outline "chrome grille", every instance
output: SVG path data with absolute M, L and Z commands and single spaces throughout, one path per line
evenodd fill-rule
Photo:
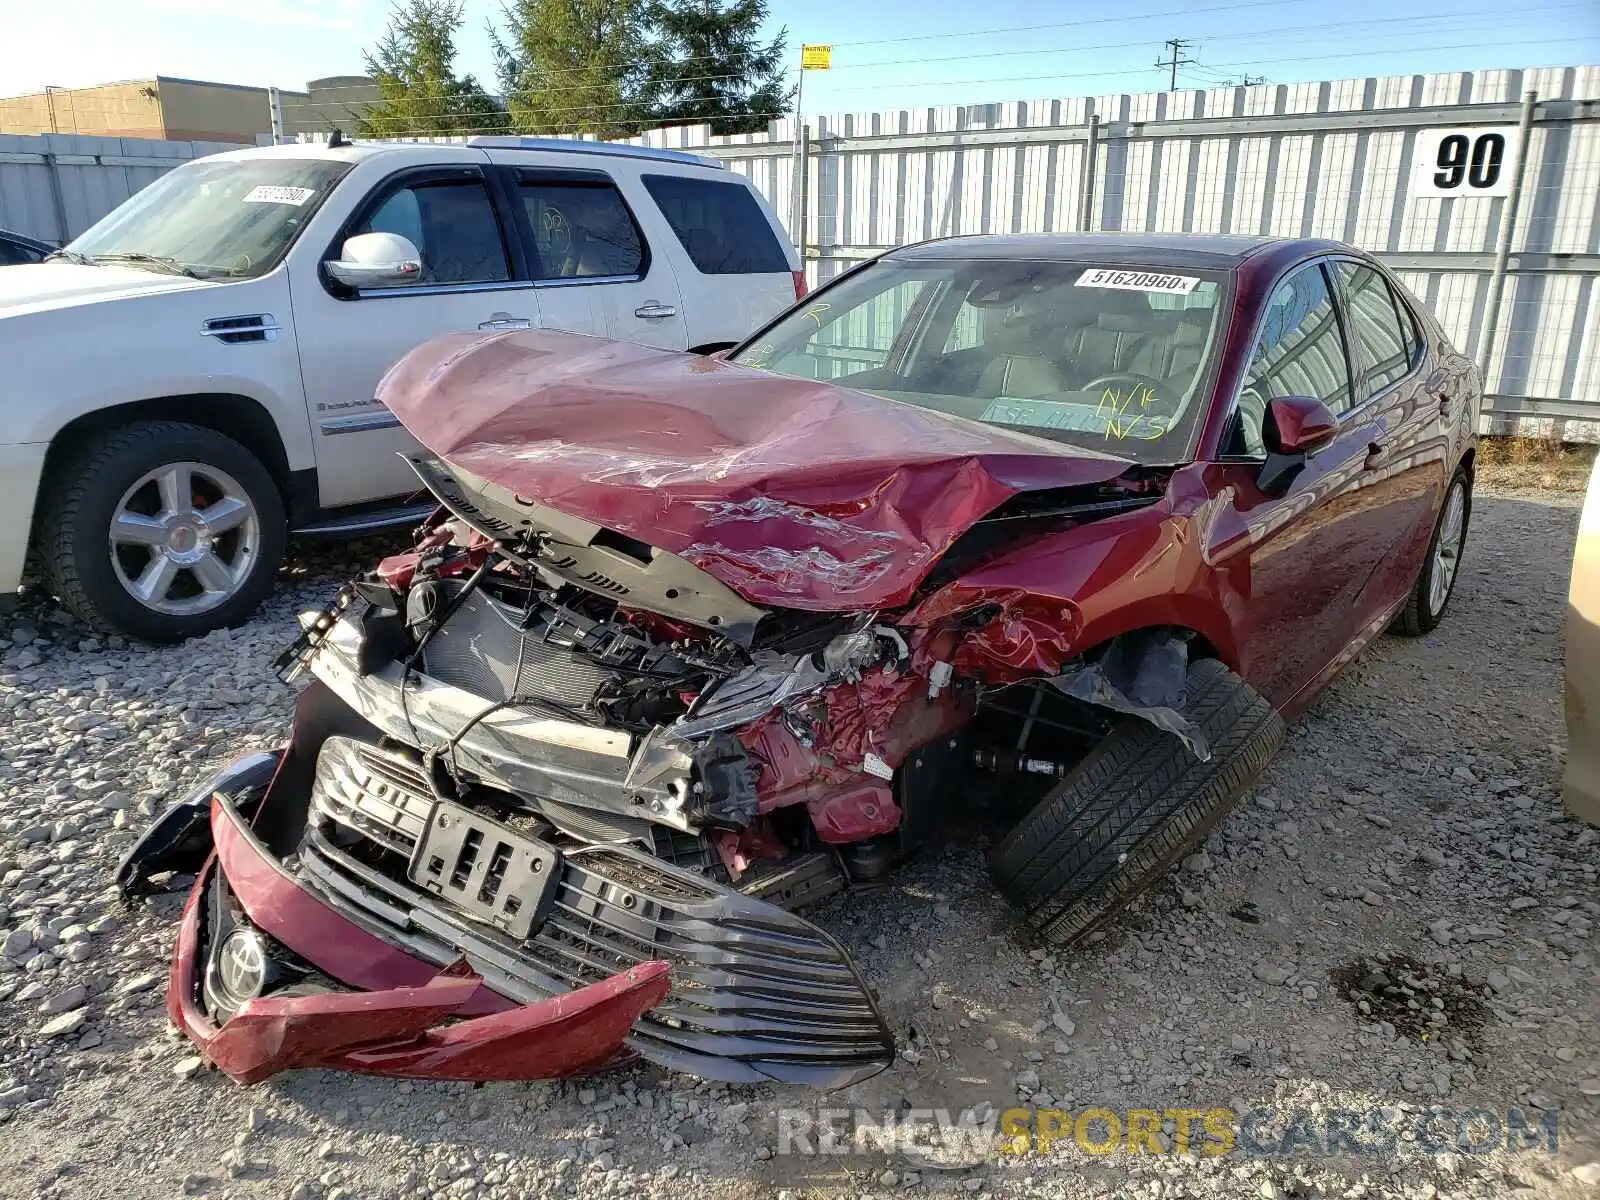
M 405 866 L 432 803 L 419 768 L 405 758 L 342 738 L 329 738 L 318 761 L 310 826 L 300 856 L 302 876 L 326 896 L 391 929 L 398 942 L 442 965 L 465 953 L 498 965 L 522 991 L 545 995 L 585 985 L 652 958 L 673 962 L 673 992 L 637 1024 L 629 1044 L 653 1061 L 713 1078 L 743 1081 L 769 1079 L 837 1085 L 872 1075 L 892 1061 L 892 1039 L 844 952 L 820 929 L 786 911 L 628 846 L 594 845 L 568 851 L 554 903 L 545 923 L 527 940 L 514 939 L 432 898 L 405 879 Z M 352 833 L 389 855 L 358 854 Z

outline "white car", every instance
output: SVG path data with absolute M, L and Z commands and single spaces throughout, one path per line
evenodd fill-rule
M 251 149 L 199 159 L 164 175 L 45 262 L 0 271 L 0 602 L 14 596 L 28 564 L 69 608 L 94 624 L 153 641 L 177 640 L 245 619 L 270 590 L 288 533 L 359 532 L 419 518 L 418 481 L 402 456 L 416 445 L 373 395 L 387 368 L 418 343 L 446 332 L 557 328 L 706 354 L 734 344 L 805 292 L 799 261 L 765 202 L 743 176 L 687 153 L 567 141 L 503 138 L 460 144 L 344 144 Z

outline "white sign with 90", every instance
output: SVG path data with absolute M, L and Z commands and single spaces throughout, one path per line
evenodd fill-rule
M 1424 129 L 1416 134 L 1411 183 L 1411 195 L 1433 198 L 1452 197 L 1502 197 L 1510 194 L 1519 131 L 1517 126 Z

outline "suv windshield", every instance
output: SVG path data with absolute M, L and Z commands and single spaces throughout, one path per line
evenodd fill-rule
M 156 180 L 70 243 L 59 256 L 75 261 L 114 262 L 205 277 L 247 278 L 260 275 L 274 267 L 329 192 L 350 168 L 348 164 L 326 160 L 275 158 L 201 159 L 182 165 Z
M 834 382 L 908 404 L 1153 463 L 1183 462 L 1201 414 L 1222 314 L 1225 277 L 1219 273 L 1102 266 L 1087 262 L 998 260 L 899 261 L 888 257 L 859 270 L 794 310 L 730 355 L 731 360 L 777 373 Z

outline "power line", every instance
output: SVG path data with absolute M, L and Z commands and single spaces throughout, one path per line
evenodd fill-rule
M 1310 3 L 1314 0 L 1243 0 L 1234 3 L 1182 8 L 1147 14 L 1089 18 L 1058 22 L 868 40 L 831 43 L 836 48 L 966 38 L 991 34 L 1040 31 L 1106 24 L 1119 24 L 1175 16 L 1190 16 Z M 657 58 L 652 60 L 640 60 L 554 69 L 541 73 L 546 76 L 624 69 L 648 62 L 664 63 L 670 60 Z M 371 88 L 372 83 L 319 88 L 318 93 Z M 708 55 L 679 61 L 721 60 L 722 56 Z M 920 62 L 929 60 L 904 60 Z
M 1171 57 L 1169 61 L 1163 61 L 1159 56 L 1155 63 L 1156 68 L 1171 67 L 1169 91 L 1177 91 L 1177 75 L 1179 66 L 1195 64 L 1195 59 L 1181 56 L 1182 49 L 1191 44 L 1182 39 L 1173 38 L 1166 41 L 1164 45 L 1169 48 Z
M 895 44 L 954 38 L 963 38 L 1003 33 L 1028 32 L 1103 24 L 1115 24 L 1171 17 L 1185 17 L 1211 13 L 1263 8 L 1275 8 L 1291 4 L 1308 3 L 1312 0 L 1244 0 L 1244 2 L 1197 7 L 1189 6 L 1143 14 L 1089 18 L 1060 22 L 1003 27 L 992 27 L 984 29 L 847 42 L 833 42 L 834 47 Z
M 1557 39 L 1539 38 L 1519 41 L 1502 40 L 1444 45 L 1431 44 L 1391 47 L 1380 50 L 1363 50 L 1320 55 L 1296 55 L 1278 58 L 1245 60 L 1211 65 L 1215 68 L 1236 68 L 1359 57 L 1377 57 L 1423 50 L 1437 51 L 1550 45 Z M 947 77 L 917 81 L 894 81 L 895 88 L 939 86 L 981 86 L 999 83 L 1029 82 L 1128 75 L 1131 71 L 1123 69 L 1092 72 L 1034 74 L 964 80 L 953 80 Z M 832 92 L 870 90 L 883 91 L 886 85 L 879 82 L 865 85 L 850 85 L 833 88 Z M 1577 35 L 1576 40 L 1593 40 L 1600 35 Z M 1573 39 L 1562 40 L 1561 45 L 1568 45 Z
M 1276 37 L 1286 33 L 1352 31 L 1369 26 L 1386 26 L 1401 23 L 1440 23 L 1451 29 L 1464 20 L 1486 16 L 1503 22 L 1506 9 L 1502 6 L 1440 15 L 1421 15 L 1353 21 L 1340 21 L 1306 25 L 1270 26 L 1238 33 L 1210 35 L 1197 40 L 1185 40 L 1185 45 L 1193 49 L 1200 43 L 1256 40 Z M 832 72 L 842 71 L 996 58 L 1056 54 L 1073 54 L 1094 50 L 1142 47 L 1148 44 L 1148 39 L 1045 48 L 1033 48 L 907 59 L 878 60 L 833 65 Z M 1578 3 L 1565 3 L 1527 8 L 1518 11 L 1522 15 L 1591 7 L 1589 0 Z
M 1205 41 L 1253 40 L 1286 33 L 1323 32 L 1374 25 L 1387 25 L 1400 22 L 1430 22 L 1447 19 L 1436 16 L 1422 15 L 1362 21 L 1325 22 L 1311 25 L 1271 27 L 1246 33 L 1218 35 Z M 998 57 L 1018 54 L 1078 53 L 1086 51 L 1132 48 L 1147 44 L 1142 40 L 1088 44 L 1060 50 L 1028 50 L 1001 52 L 995 55 L 967 54 L 927 59 L 903 59 L 840 65 L 839 69 L 881 68 L 894 66 Z M 990 82 L 1022 81 L 1046 78 L 1087 78 L 1126 73 L 1124 71 L 1084 72 L 1044 76 L 1029 76 L 961 81 L 938 80 L 979 85 Z M 465 93 L 451 98 L 456 100 L 483 99 L 502 101 L 510 98 L 536 94 L 536 89 L 518 89 L 502 94 L 486 92 Z M 1502 8 L 1473 10 L 1452 14 L 1448 19 L 1452 25 L 1476 17 L 1503 17 Z M 1525 9 L 1524 13 L 1545 12 L 1588 7 L 1588 3 L 1562 3 Z M 585 105 L 549 111 L 560 112 L 630 107 L 630 101 L 608 105 Z M 740 78 L 737 74 L 727 73 L 685 78 L 677 82 L 701 82 Z M 285 103 L 282 107 L 286 111 L 310 108 L 326 110 L 326 103 L 314 101 Z M 1198 72 L 1211 71 L 1226 78 L 1225 73 L 1185 57 L 1180 64 L 1192 67 Z M 1180 48 L 1194 48 L 1195 42 L 1189 39 L 1171 39 L 1180 43 Z M 1298 60 L 1302 55 L 1294 59 L 1252 60 L 1278 63 Z M 832 91 L 861 90 L 847 85 Z M 473 113 L 472 109 L 458 109 L 445 112 Z M 1171 67 L 1170 62 L 1157 62 L 1158 67 Z M 868 85 L 875 91 L 883 84 Z M 928 86 L 914 83 L 899 86 Z M 1423 33 L 1420 29 L 1407 32 Z M 1420 48 L 1449 48 L 1425 46 Z

